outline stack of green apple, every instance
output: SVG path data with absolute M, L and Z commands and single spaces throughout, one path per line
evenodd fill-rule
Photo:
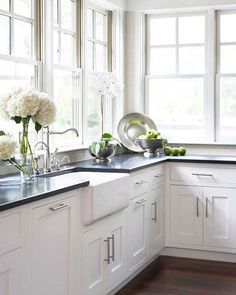
M 160 133 L 161 132 L 156 131 L 158 130 L 150 129 L 151 130 L 147 131 L 145 135 L 141 135 L 137 138 L 140 139 L 163 139 L 163 138 Z
M 164 149 L 164 154 L 167 156 L 185 156 L 186 152 L 187 152 L 186 148 L 182 146 L 180 147 L 172 147 L 172 148 L 168 146 L 167 145 Z

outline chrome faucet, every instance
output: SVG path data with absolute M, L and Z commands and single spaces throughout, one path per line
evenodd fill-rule
M 72 131 L 77 135 L 75 136 L 79 137 L 79 133 L 78 133 L 77 129 L 73 128 L 69 128 L 64 131 L 50 131 L 49 126 L 45 127 L 46 131 L 43 133 L 46 134 L 46 143 L 41 141 L 42 142 L 38 142 L 35 146 L 36 147 L 40 144 L 45 147 L 46 154 L 44 157 L 44 172 L 50 172 L 52 171 L 51 162 L 50 142 L 50 135 L 58 134 L 61 135 L 66 133 L 70 131 Z

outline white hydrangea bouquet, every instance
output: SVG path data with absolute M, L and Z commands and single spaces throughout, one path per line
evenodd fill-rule
M 54 102 L 49 98 L 47 94 L 39 92 L 32 88 L 23 89 L 21 88 L 14 89 L 0 101 L 0 113 L 4 119 L 13 120 L 18 124 L 22 124 L 22 131 L 20 134 L 19 150 L 21 155 L 21 167 L 27 166 L 27 161 L 28 155 L 31 160 L 31 163 L 34 164 L 33 152 L 30 144 L 28 135 L 29 131 L 29 124 L 31 120 L 35 127 L 36 132 L 38 132 L 43 128 L 54 122 L 56 113 L 56 108 Z M 2 140 L 5 138 L 1 138 Z

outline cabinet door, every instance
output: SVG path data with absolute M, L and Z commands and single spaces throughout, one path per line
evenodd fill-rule
M 19 249 L 18 249 L 3 255 L 1 256 L 0 257 L 0 294 L 3 295 L 25 295 L 25 292 L 23 290 L 24 278 L 22 277 L 25 271 L 23 267 L 21 250 Z
M 202 187 L 186 186 L 171 186 L 171 239 L 173 244 L 180 244 L 201 245 L 203 240 L 202 225 L 203 221 L 202 192 Z
M 163 186 L 158 188 L 151 191 L 150 195 L 149 210 L 149 215 L 148 213 L 150 224 L 150 256 L 152 257 L 154 256 L 164 248 L 164 203 L 163 205 L 164 197 L 163 199 L 164 193 L 164 188 Z
M 147 232 L 148 228 L 147 209 L 148 203 L 147 205 L 148 194 L 146 193 L 131 200 L 129 205 L 128 212 L 128 247 L 129 271 L 133 272 L 144 263 L 148 255 L 147 246 Z
M 40 207 L 32 209 L 32 227 L 31 231 L 32 239 L 32 269 L 31 295 L 43 295 L 47 294 L 66 295 L 71 295 L 76 294 L 76 254 L 75 250 L 76 242 L 76 232 L 75 228 L 76 222 L 76 204 L 75 198 L 71 197 L 59 201 L 59 202 L 48 203 Z
M 126 243 L 127 239 L 126 220 L 126 215 L 123 211 L 120 214 L 112 216 L 108 222 L 107 239 L 109 238 L 109 244 L 110 250 L 109 250 L 111 258 L 107 266 L 107 274 L 108 290 L 113 289 L 117 285 L 125 278 L 127 267 L 127 248 Z
M 106 268 L 108 256 L 108 242 L 106 232 L 106 223 L 96 227 L 83 234 L 83 238 L 82 265 L 79 266 L 81 279 L 80 284 L 81 295 L 101 295 L 105 294 L 104 290 L 106 289 L 105 281 L 106 273 Z
M 204 188 L 204 201 L 205 205 L 204 224 L 204 243 L 206 246 L 221 247 L 232 248 L 236 248 L 236 237 L 235 233 L 236 215 L 236 189 L 224 188 Z

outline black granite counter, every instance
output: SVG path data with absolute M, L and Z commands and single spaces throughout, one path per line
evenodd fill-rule
M 73 178 L 73 176 L 68 177 L 68 174 L 58 176 L 54 177 L 44 178 L 43 177 L 37 178 L 30 184 L 20 184 L 20 175 L 10 179 L 0 179 L 0 211 L 1 211 L 15 207 L 32 202 L 45 198 L 58 194 L 89 185 L 89 181 L 81 178 L 75 173 Z
M 0 178 L 0 211 L 1 211 L 32 202 L 58 194 L 89 185 L 89 181 L 81 178 L 78 173 L 59 175 L 66 172 L 65 171 L 54 172 L 50 175 L 54 177 L 37 177 L 31 185 L 21 185 L 19 176 L 16 178 L 9 179 L 5 178 Z M 93 159 L 74 163 L 69 167 L 67 173 L 72 172 L 86 171 L 103 172 L 131 173 L 139 170 L 153 166 L 159 163 L 172 162 L 201 163 L 211 164 L 209 163 L 221 164 L 236 164 L 236 157 L 224 156 L 191 155 L 175 157 L 170 157 L 162 156 L 158 157 L 146 158 L 141 154 L 121 154 L 113 157 L 111 163 L 96 164 Z
M 111 172 L 130 173 L 146 168 L 150 167 L 159 163 L 170 162 L 176 162 L 197 163 L 201 163 L 232 164 L 236 164 L 236 157 L 224 156 L 218 156 L 196 155 L 190 155 L 173 157 L 169 157 L 162 155 L 158 157 L 145 158 L 142 154 L 123 154 L 112 157 L 112 161 L 109 163 L 96 164 L 93 160 L 88 160 L 76 163 L 77 168 L 81 171 L 90 171 Z

